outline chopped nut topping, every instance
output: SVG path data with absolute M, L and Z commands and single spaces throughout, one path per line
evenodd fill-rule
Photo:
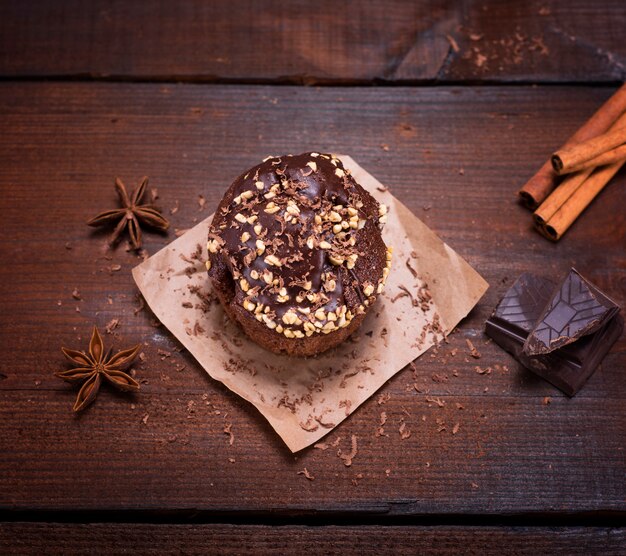
M 276 205 L 275 203 L 270 201 L 267 205 L 263 212 L 265 212 L 269 214 L 273 214 L 279 211 L 280 210 L 280 206 Z
M 242 224 L 247 222 L 247 221 L 246 217 L 242 214 L 241 213 L 237 213 L 234 217 L 238 222 L 242 223 Z
M 247 242 L 250 238 L 251 237 L 249 232 L 245 231 L 246 232 L 243 232 L 240 238 L 242 243 L 243 243 Z
M 209 252 L 214 254 L 217 253 L 220 247 L 218 240 L 214 239 L 210 239 L 207 244 L 207 248 Z
M 282 317 L 282 321 L 287 325 L 291 325 L 295 324 L 298 319 L 297 315 L 291 311 L 287 311 Z
M 256 246 L 256 252 L 259 256 L 263 254 L 265 251 L 265 247 L 266 249 L 265 243 L 261 240 L 256 240 L 255 244 Z M 266 263 L 267 261 L 267 256 L 266 258 Z M 274 264 L 272 263 L 267 263 L 270 264 Z M 281 265 L 276 265 L 279 266 Z
M 342 218 L 341 215 L 337 212 L 333 210 L 333 212 L 332 210 L 328 216 L 328 219 L 332 222 L 341 222 Z

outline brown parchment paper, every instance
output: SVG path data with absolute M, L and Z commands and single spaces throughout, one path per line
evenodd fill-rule
M 303 449 L 327 434 L 380 388 L 386 381 L 442 338 L 472 309 L 489 286 L 480 275 L 378 182 L 348 156 L 340 157 L 359 183 L 381 202 L 389 206 L 388 221 L 383 233 L 386 244 L 394 247 L 392 266 L 385 291 L 369 313 L 360 330 L 340 346 L 315 358 L 297 358 L 270 353 L 247 339 L 237 326 L 226 317 L 219 303 L 205 303 L 212 292 L 204 266 L 208 228 L 212 215 L 132 270 L 133 276 L 142 294 L 154 313 L 198 361 L 208 374 L 254 405 L 268 421 L 293 452 Z M 199 247 L 202 251 L 201 261 L 193 261 L 190 257 Z M 429 292 L 432 302 L 424 302 Z

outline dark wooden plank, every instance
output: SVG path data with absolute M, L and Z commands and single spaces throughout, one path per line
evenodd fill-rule
M 427 0 L 415 3 L 398 0 L 382 3 L 377 1 L 338 3 L 332 1 L 262 2 L 239 0 L 235 2 L 111 2 L 102 0 L 91 2 L 46 0 L 42 2 L 0 2 L 0 76 L 88 76 L 148 79 L 225 80 L 283 80 L 300 83 L 422 80 L 569 81 L 613 81 L 626 79 L 626 47 L 622 38 L 626 22 L 626 10 L 621 0 L 584 1 L 554 0 L 547 2 L 499 2 L 495 0 Z
M 483 322 L 512 279 L 525 270 L 557 275 L 572 264 L 625 304 L 626 175 L 620 174 L 558 245 L 550 244 L 531 230 L 529 213 L 515 203 L 514 192 L 543 159 L 612 93 L 608 88 L 569 88 L 385 89 L 103 84 L 0 84 L 0 206 L 3 215 L 0 239 L 0 346 L 3 356 L 0 368 L 0 506 L 11 509 L 198 509 L 211 513 L 270 510 L 287 515 L 317 512 L 379 514 L 625 512 L 624 454 L 626 338 L 622 338 L 582 392 L 571 401 L 525 371 L 483 336 Z M 137 313 L 130 270 L 138 259 L 120 247 L 109 261 L 104 256 L 104 235 L 92 234 L 84 223 L 92 214 L 115 203 L 112 181 L 117 174 L 130 183 L 147 173 L 167 210 L 178 201 L 181 209 L 171 216 L 173 227 L 186 228 L 209 213 L 231 178 L 269 153 L 298 152 L 310 149 L 348 153 L 384 183 L 486 277 L 492 287 L 444 348 L 420 358 L 416 380 L 407 368 L 383 388 L 392 398 L 382 407 L 373 398 L 328 438 L 346 449 L 352 433 L 359 437 L 359 454 L 347 469 L 332 449 L 292 455 L 254 409 L 208 377 L 187 354 L 179 352 L 166 330 L 153 327 L 146 311 Z M 147 382 L 132 402 L 105 389 L 94 406 L 79 419 L 70 415 L 74 392 L 51 374 L 64 365 L 59 346 L 84 346 L 92 323 L 103 325 L 112 318 L 120 318 L 119 338 L 106 337 L 116 347 L 143 340 L 147 359 L 136 371 Z M 388 414 L 387 437 L 374 437 L 382 410 Z M 153 253 L 170 239 L 147 235 L 147 249 Z M 414 390 L 413 383 L 446 403 L 441 409 Z M 465 340 L 470 338 L 483 354 L 479 362 L 468 356 Z M 412 432 L 410 439 L 401 440 L 398 429 L 402 417 Z M 476 366 L 507 365 L 482 376 Z M 232 423 L 234 446 L 223 432 L 224 423 Z M 205 211 L 198 210 L 197 195 L 208 198 Z M 309 482 L 299 473 L 305 466 L 316 479 Z M 71 298 L 74 287 L 82 293 L 82 302 Z M 121 264 L 121 271 L 109 273 L 111 264 Z M 158 348 L 173 352 L 162 360 Z
M 53 546 L 56 553 L 71 554 L 100 554 L 123 553 L 160 554 L 217 554 L 224 555 L 250 553 L 270 555 L 291 553 L 338 554 L 344 555 L 369 553 L 397 555 L 422 554 L 426 555 L 469 554 L 492 555 L 511 554 L 524 555 L 549 554 L 570 556 L 595 554 L 622 555 L 626 549 L 626 531 L 620 528 L 546 527 L 487 527 L 483 528 L 440 526 L 423 527 L 415 526 L 327 526 L 323 527 L 285 526 L 280 527 L 228 525 L 110 524 L 66 524 L 0 523 L 0 548 L 14 555 L 47 553 Z

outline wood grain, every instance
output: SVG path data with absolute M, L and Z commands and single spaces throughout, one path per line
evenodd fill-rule
M 317 527 L 293 526 L 272 527 L 217 524 L 212 525 L 126 524 L 60 524 L 0 523 L 0 548 L 15 555 L 48 552 L 52 546 L 56 552 L 70 555 L 81 554 L 137 553 L 146 554 L 217 554 L 224 555 L 254 553 L 270 555 L 291 553 L 336 554 L 342 555 L 372 553 L 383 555 L 423 554 L 427 556 L 454 554 L 469 554 L 492 555 L 511 554 L 524 555 L 549 554 L 570 556 L 596 554 L 621 556 L 626 548 L 626 530 L 613 528 L 513 527 L 498 528 L 396 526 L 339 526 Z
M 613 82 L 626 79 L 626 47 L 621 37 L 626 26 L 626 12 L 622 0 L 603 0 L 591 4 L 584 0 L 561 0 L 522 2 L 426 0 L 419 2 L 390 1 L 344 2 L 300 0 L 293 2 L 237 0 L 233 2 L 170 2 L 163 0 L 147 3 L 97 0 L 93 2 L 46 0 L 38 3 L 0 2 L 0 75 L 7 77 L 35 77 L 39 76 L 216 81 L 318 83 L 351 83 L 419 81 L 478 81 Z
M 625 175 L 621 172 L 557 246 L 549 243 L 531 230 L 530 214 L 515 203 L 515 191 L 551 151 L 613 92 L 605 87 L 552 87 L 383 89 L 127 84 L 0 83 L 0 210 L 0 300 L 0 470 L 0 510 L 199 511 L 211 516 L 268 511 L 277 515 L 371 515 L 384 516 L 448 514 L 625 514 L 624 449 L 626 340 L 621 339 L 581 393 L 571 400 L 521 368 L 483 336 L 483 322 L 511 281 L 523 270 L 557 276 L 573 265 L 621 303 L 626 303 Z M 116 203 L 112 179 L 119 175 L 129 186 L 147 173 L 174 228 L 183 229 L 209 214 L 232 178 L 267 155 L 308 150 L 348 153 L 381 181 L 483 274 L 492 287 L 445 346 L 418 359 L 416 378 L 407 368 L 381 389 L 391 397 L 384 406 L 371 399 L 327 439 L 347 448 L 350 435 L 357 434 L 359 450 L 352 467 L 345 467 L 333 448 L 291 455 L 255 410 L 208 376 L 144 310 L 138 312 L 130 270 L 139 260 L 122 246 L 107 259 L 104 234 L 91 231 L 84 222 L 95 213 Z M 64 365 L 59 346 L 85 347 L 92 323 L 102 326 L 117 317 L 121 326 L 105 340 L 117 349 L 142 340 L 147 360 L 135 368 L 143 389 L 134 399 L 104 388 L 94 406 L 79 418 L 70 414 L 75 391 L 51 375 Z M 151 254 L 173 238 L 149 234 L 145 245 Z M 386 436 L 375 437 L 381 411 L 387 411 Z M 471 339 L 483 355 L 477 361 L 469 356 L 465 340 Z M 236 441 L 230 447 L 223 427 L 231 422 Z M 398 429 L 403 418 L 412 434 L 402 441 Z M 316 478 L 312 482 L 297 473 L 305 468 Z M 426 402 L 426 395 L 440 398 L 444 406 Z M 204 211 L 197 204 L 200 193 L 208 200 Z M 479 375 L 474 366 L 494 369 Z M 71 298 L 77 287 L 83 300 Z

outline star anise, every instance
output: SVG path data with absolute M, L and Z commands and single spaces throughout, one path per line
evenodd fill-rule
M 55 376 L 72 383 L 84 382 L 79 392 L 73 408 L 75 412 L 81 411 L 94 401 L 100 387 L 103 378 L 119 389 L 126 391 L 135 391 L 139 389 L 139 384 L 128 374 L 122 371 L 132 363 L 140 349 L 141 345 L 136 346 L 123 350 L 112 356 L 110 350 L 104 356 L 104 344 L 98 329 L 94 326 L 92 336 L 90 341 L 88 354 L 83 352 L 62 347 L 62 353 L 77 367 L 56 373 Z
M 109 241 L 111 245 L 117 242 L 125 228 L 128 227 L 131 244 L 134 249 L 139 249 L 142 244 L 141 223 L 161 231 L 166 231 L 169 227 L 169 223 L 154 205 L 146 204 L 139 204 L 144 196 L 148 182 L 148 177 L 144 177 L 139 185 L 134 189 L 129 197 L 125 186 L 119 178 L 115 178 L 115 187 L 123 207 L 105 211 L 99 214 L 86 223 L 91 226 L 100 226 L 118 222 Z

